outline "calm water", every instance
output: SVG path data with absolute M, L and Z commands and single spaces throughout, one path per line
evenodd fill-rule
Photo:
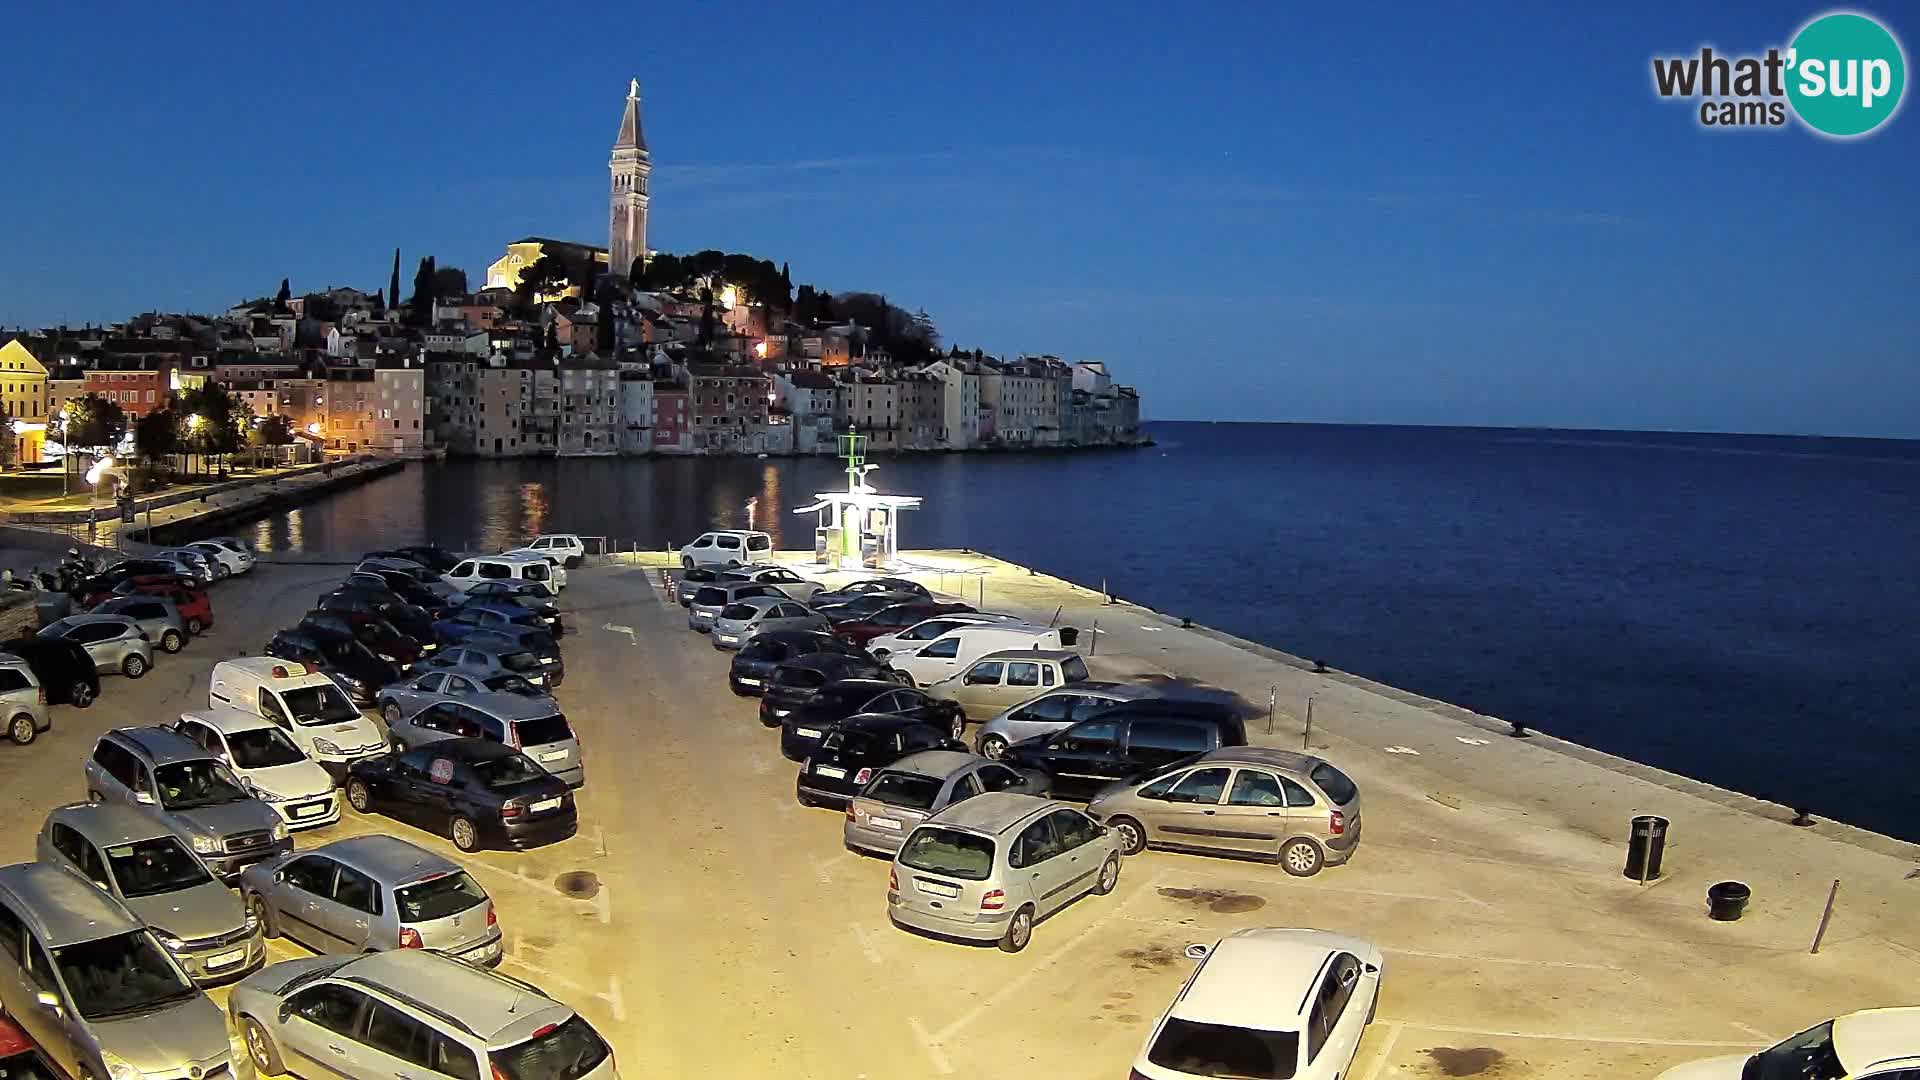
M 1666 768 L 1911 839 L 1920 839 L 1913 775 L 1920 762 L 1915 703 L 1920 696 L 1920 443 L 1744 436 L 1270 425 L 1154 424 L 1158 448 L 1072 455 L 936 456 L 881 460 L 878 487 L 925 496 L 927 508 L 904 517 L 904 547 L 974 547 L 1090 585 L 1107 578 L 1118 595 L 1356 672 Z M 263 548 L 352 551 L 425 537 L 451 545 L 497 546 L 548 529 L 676 544 L 713 525 L 742 526 L 749 497 L 781 547 L 810 547 L 813 517 L 789 512 L 845 479 L 830 460 L 681 459 L 449 464 L 415 468 L 257 526 Z

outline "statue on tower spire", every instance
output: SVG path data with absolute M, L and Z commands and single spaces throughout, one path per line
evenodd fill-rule
M 629 100 L 637 100 L 640 96 L 639 84 L 637 78 L 630 79 Z

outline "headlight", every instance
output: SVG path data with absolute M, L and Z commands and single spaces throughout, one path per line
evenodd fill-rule
M 272 836 L 273 840 L 277 841 L 286 840 L 289 834 L 287 827 L 284 822 L 277 820 L 272 824 Z
M 338 755 L 342 752 L 339 746 L 329 739 L 316 737 L 313 741 L 314 750 L 318 753 Z
M 202 836 L 194 836 L 191 840 L 193 849 L 197 854 L 218 854 L 221 850 L 221 843 L 218 838 Z
M 254 796 L 262 801 L 270 803 L 279 803 L 288 801 L 288 797 L 253 785 L 251 790 Z
M 183 940 L 161 929 L 154 928 L 153 932 L 158 940 L 168 951 L 178 952 L 184 944 Z
M 101 1050 L 101 1059 L 108 1072 L 109 1080 L 144 1080 L 143 1074 L 129 1062 L 110 1051 Z
M 391 655 L 383 653 L 379 653 L 375 655 L 380 659 L 387 662 L 397 662 L 397 658 Z
M 247 931 L 251 933 L 259 929 L 260 921 L 257 915 L 250 907 L 245 916 L 245 926 Z

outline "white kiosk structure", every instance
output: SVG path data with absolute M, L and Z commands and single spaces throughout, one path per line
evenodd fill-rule
M 891 569 L 897 565 L 899 512 L 920 507 L 921 497 L 883 494 L 875 491 L 866 480 L 867 473 L 879 466 L 864 464 L 865 435 L 847 434 L 840 436 L 841 456 L 847 460 L 848 490 L 815 494 L 815 503 L 795 510 L 797 514 L 818 513 L 814 550 L 815 562 L 836 570 Z

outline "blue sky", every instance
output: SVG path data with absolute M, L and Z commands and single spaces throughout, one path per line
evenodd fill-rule
M 1687 105 L 1654 99 L 1650 56 L 1780 45 L 1820 7 L 1767 4 L 1600 6 L 1578 13 L 1521 5 L 1299 9 L 1292 5 L 958 5 L 927 14 L 902 5 L 565 5 L 536 21 L 523 6 L 475 2 L 451 8 L 340 4 L 279 18 L 205 4 L 15 11 L 0 104 L 1 325 L 102 321 L 146 309 L 210 310 L 275 287 L 382 286 L 393 246 L 479 274 L 506 241 L 531 233 L 605 243 L 605 161 L 629 76 L 642 78 L 654 162 L 652 246 L 677 252 L 713 246 L 791 262 L 796 281 L 875 291 L 932 314 L 950 342 L 1110 361 L 1159 418 L 1626 427 L 1920 436 L 1919 114 L 1910 106 L 1877 136 L 1842 144 L 1789 130 L 1707 133 Z M 1909 6 L 1869 5 L 1907 44 L 1920 43 L 1920 16 Z

